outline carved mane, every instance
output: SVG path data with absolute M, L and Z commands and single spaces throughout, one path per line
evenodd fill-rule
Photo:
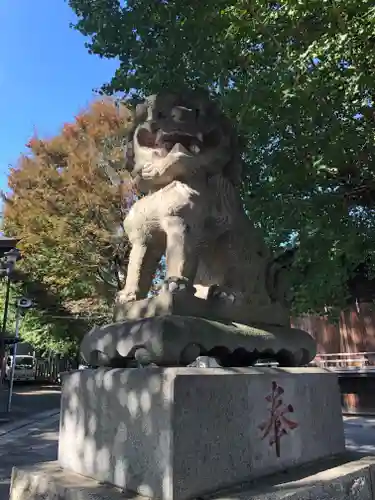
M 213 117 L 213 123 L 216 123 L 221 132 L 230 138 L 230 143 L 229 148 L 231 152 L 231 159 L 222 167 L 221 175 L 232 184 L 234 188 L 238 188 L 241 183 L 242 177 L 242 162 L 237 131 L 235 129 L 228 118 L 222 113 L 216 103 L 209 100 L 209 94 L 206 92 L 201 92 L 200 99 L 208 115 Z M 125 168 L 130 172 L 133 177 L 137 177 L 137 172 L 133 171 L 135 166 L 133 145 L 134 135 L 138 126 L 147 121 L 148 115 L 148 102 L 152 97 L 154 100 L 166 98 L 171 95 L 180 95 L 184 98 L 185 102 L 189 103 L 189 95 L 192 91 L 188 91 L 177 94 L 174 92 L 164 92 L 146 99 L 137 105 L 133 113 L 133 124 L 128 134 L 125 152 Z

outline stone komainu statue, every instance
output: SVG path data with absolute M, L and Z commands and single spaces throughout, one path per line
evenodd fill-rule
M 239 192 L 242 168 L 236 133 L 230 122 L 205 93 L 189 91 L 180 94 L 162 93 L 149 97 L 136 108 L 135 121 L 127 149 L 127 165 L 139 190 L 146 195 L 134 204 L 124 222 L 124 227 L 131 244 L 131 250 L 125 287 L 118 295 L 118 305 L 147 297 L 156 268 L 162 256 L 166 255 L 167 282 L 173 280 L 176 288 L 194 285 L 196 296 L 226 308 L 234 320 L 285 325 L 290 323 L 281 265 L 275 261 L 258 230 L 254 227 L 244 211 Z
M 245 213 L 240 199 L 241 160 L 235 131 L 228 120 L 205 94 L 194 92 L 179 93 L 165 93 L 151 96 L 136 108 L 134 125 L 127 147 L 126 158 L 127 166 L 138 188 L 145 196 L 136 201 L 125 218 L 124 227 L 131 244 L 126 284 L 117 297 L 113 323 L 94 328 L 86 334 L 81 345 L 81 353 L 86 362 L 94 366 L 129 367 L 151 364 L 159 366 L 187 366 L 198 362 L 201 355 L 211 357 L 221 366 L 251 366 L 260 360 L 273 359 L 283 366 L 305 365 L 315 357 L 316 343 L 308 333 L 290 327 L 286 282 L 283 276 L 290 253 L 275 259 Z M 166 278 L 159 295 L 147 297 L 156 268 L 162 255 L 166 255 Z

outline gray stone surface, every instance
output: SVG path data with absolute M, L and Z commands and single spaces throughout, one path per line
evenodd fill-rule
M 283 365 L 290 366 L 306 365 L 316 356 L 316 342 L 307 332 L 289 327 L 272 326 L 258 327 L 229 322 L 225 323 L 191 316 L 166 315 L 136 320 L 119 322 L 92 329 L 84 338 L 81 345 L 81 353 L 87 363 L 93 365 L 115 366 L 121 361 L 125 367 L 127 362 L 131 363 L 137 355 L 137 349 L 145 348 L 150 361 L 160 366 L 169 366 L 188 365 L 200 355 L 214 356 L 213 349 L 219 347 L 224 348 L 228 354 L 224 354 L 223 359 L 227 358 L 225 366 L 250 366 L 257 358 L 273 356 Z
M 290 324 L 290 318 L 287 311 L 280 310 L 277 304 L 269 304 L 263 307 L 256 305 L 247 304 L 245 308 L 243 304 L 224 300 L 215 297 L 211 297 L 207 299 L 197 296 L 188 288 L 185 290 L 179 290 L 172 292 L 165 290 L 161 290 L 158 295 L 131 302 L 118 302 L 115 304 L 114 315 L 115 321 L 133 320 L 165 315 L 190 316 L 199 317 L 219 321 L 233 321 L 246 324 L 259 323 L 263 323 L 267 317 L 267 324 L 282 326 L 286 326 Z
M 150 368 L 140 369 L 103 369 L 78 371 L 67 375 L 63 381 L 61 421 L 58 458 L 60 465 L 68 470 L 148 496 L 170 500 L 183 500 L 263 475 L 343 452 L 344 440 L 337 376 L 327 371 L 314 368 L 295 369 L 249 368 L 245 369 L 189 368 Z M 277 428 L 280 438 L 274 439 Z
M 46 462 L 32 467 L 20 468 L 14 468 L 12 474 L 10 493 L 9 500 L 61 500 L 65 499 L 88 500 L 123 500 L 124 496 L 121 492 L 115 489 L 100 485 L 94 481 L 68 472 L 61 469 L 56 462 Z
M 254 484 L 244 483 L 235 488 L 217 492 L 210 496 L 211 499 L 222 500 L 369 500 L 375 500 L 374 487 L 375 457 L 367 457 L 362 459 L 345 456 L 339 459 L 311 465 L 284 473 L 283 476 L 277 475 L 270 476 L 265 480 Z M 31 467 L 13 470 L 10 500 L 119 500 L 125 497 L 117 488 L 101 485 L 95 481 L 61 469 L 57 462 L 50 462 Z M 134 493 L 127 494 L 125 498 L 131 498 L 137 500 L 143 498 Z
M 28 418 L 33 414 L 37 414 L 42 411 L 55 410 L 59 411 L 60 401 L 60 388 L 55 386 L 51 386 L 44 384 L 28 384 L 14 383 L 11 411 L 10 414 L 6 412 L 9 394 L 7 385 L 0 390 L 0 417 L 8 417 L 10 422 L 15 422 L 24 418 Z M 0 426 L 0 434 L 2 429 L 3 426 Z
M 216 496 L 222 500 L 299 500 L 375 500 L 375 495 L 373 478 L 375 469 L 375 457 L 352 457 L 346 455 L 335 460 L 314 463 L 307 466 L 288 471 L 283 474 L 277 474 L 256 482 L 252 487 L 248 488 L 243 486 L 235 491 L 228 491 L 226 495 L 222 492 Z

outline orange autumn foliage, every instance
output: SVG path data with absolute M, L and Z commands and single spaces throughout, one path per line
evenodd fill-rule
M 121 224 L 124 210 L 133 194 L 131 181 L 127 178 L 121 186 L 112 184 L 107 176 L 105 166 L 122 162 L 124 138 L 131 123 L 131 113 L 125 106 L 116 104 L 112 99 L 96 101 L 86 110 L 75 117 L 74 122 L 65 124 L 58 135 L 50 139 L 32 138 L 27 145 L 31 153 L 22 156 L 9 174 L 8 182 L 11 193 L 6 199 L 4 214 L 4 229 L 6 233 L 21 238 L 20 248 L 23 254 L 22 266 L 35 278 L 67 300 L 77 300 L 87 297 L 110 295 L 110 289 L 100 277 L 99 269 L 114 270 L 109 266 L 117 255 L 126 264 L 127 245 L 124 239 L 115 237 Z M 119 246 L 120 239 L 124 243 Z

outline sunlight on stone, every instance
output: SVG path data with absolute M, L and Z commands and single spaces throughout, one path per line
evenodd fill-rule
M 87 437 L 85 438 L 83 445 L 83 453 L 85 468 L 87 470 L 94 470 L 94 459 L 97 454 L 96 451 L 96 447 L 95 442 L 94 440 Z
M 168 429 L 160 432 L 159 438 L 158 459 L 160 463 L 163 468 L 169 467 L 169 462 L 172 451 L 172 440 L 171 433 Z
M 155 344 L 155 342 L 152 342 L 152 338 L 150 338 L 150 334 L 149 329 L 143 329 L 142 334 L 141 340 L 145 343 L 146 342 L 150 342 L 151 339 L 151 346 L 154 347 L 155 345 L 157 346 L 161 345 L 159 343 Z
M 167 372 L 164 377 L 163 380 L 163 385 L 161 389 L 161 391 L 163 395 L 163 408 L 168 409 L 173 402 L 174 400 L 174 386 L 175 382 L 174 378 L 173 373 L 169 372 Z
M 142 427 L 144 435 L 151 436 L 152 436 L 153 431 L 153 427 L 152 420 L 151 416 L 148 414 L 149 415 L 144 415 L 142 419 Z
M 114 473 L 114 482 L 117 484 L 127 484 L 126 478 L 127 474 L 126 475 L 127 469 L 127 462 L 124 458 L 122 461 L 117 461 L 115 466 Z
M 93 378 L 89 378 L 87 381 L 87 388 L 90 392 L 94 392 L 94 389 L 95 387 Z
M 163 494 L 164 498 L 173 498 L 173 480 L 172 469 L 170 465 L 165 465 L 165 470 L 162 483 Z
M 151 343 L 151 345 L 150 349 L 154 352 L 160 352 L 162 349 L 162 344 L 159 338 L 155 336 L 152 336 L 150 339 L 149 336 L 151 335 L 147 334 L 147 336 L 145 340 L 147 339 L 147 341 Z
M 79 376 L 71 375 L 68 380 L 69 382 L 70 390 L 77 389 L 79 386 Z
M 120 340 L 117 345 L 117 350 L 120 354 L 125 356 L 127 355 L 129 350 L 128 346 L 128 342 L 125 340 Z
M 113 341 L 113 338 L 111 334 L 109 333 L 104 336 L 104 337 L 99 339 L 98 342 L 98 347 L 97 347 L 99 351 L 103 351 L 104 352 L 106 347 L 110 345 Z
M 148 497 L 153 497 L 153 492 L 152 488 L 148 485 L 147 485 L 141 484 L 138 489 L 140 494 L 143 496 Z
M 144 413 L 149 413 L 149 412 L 151 408 L 151 397 L 148 391 L 144 389 L 143 388 L 140 398 L 140 406 Z
M 103 386 L 104 376 L 104 374 L 102 370 L 97 370 L 95 374 L 95 379 L 97 387 L 99 387 L 99 388 Z
M 79 406 L 79 399 L 77 394 L 75 393 L 71 395 L 70 402 L 70 409 L 75 410 L 77 410 Z
M 55 441 L 57 438 L 57 433 L 55 432 L 49 431 L 51 432 L 44 432 L 40 434 L 38 434 L 38 439 L 43 440 Z
M 74 435 L 74 440 L 77 445 L 82 445 L 85 440 L 85 433 L 84 424 L 79 425 L 79 420 L 84 421 L 83 417 L 80 419 L 75 418 L 66 416 L 64 420 L 64 428 L 65 428 L 64 432 L 68 435 Z
M 105 373 L 103 381 L 104 387 L 105 389 L 109 391 L 112 389 L 113 385 L 113 372 L 112 370 Z
M 127 398 L 127 406 L 129 410 L 130 415 L 133 417 L 137 417 L 138 412 L 139 408 L 139 402 L 136 394 L 134 391 L 130 391 Z
M 151 394 L 155 394 L 160 392 L 161 388 L 161 379 L 160 375 L 157 375 L 150 377 L 149 384 L 149 389 Z
M 121 443 L 125 443 L 127 439 L 128 435 L 128 433 L 126 425 L 124 422 L 120 422 L 116 435 L 115 439 L 115 443 L 117 444 Z
M 91 415 L 89 419 L 88 425 L 88 429 L 90 434 L 94 434 L 96 432 L 97 428 L 97 420 L 95 415 Z
M 133 324 L 130 331 L 131 333 L 131 335 L 136 335 L 141 329 L 141 325 L 140 323 L 136 323 L 134 324 Z
M 108 466 L 110 462 L 110 453 L 108 449 L 106 448 L 102 448 L 102 449 L 98 451 L 96 459 L 97 470 L 100 474 L 100 472 L 106 473 L 107 469 L 108 471 Z
M 122 374 L 121 372 L 120 379 L 121 383 L 125 384 L 127 382 L 128 376 L 128 374 L 125 370 Z
M 27 478 L 22 478 L 18 480 L 17 489 L 17 490 L 14 495 L 14 492 L 12 492 L 12 500 L 21 500 L 24 496 L 25 494 L 29 496 L 32 491 L 32 486 L 30 480 Z M 1 485 L 3 482 L 0 483 Z

